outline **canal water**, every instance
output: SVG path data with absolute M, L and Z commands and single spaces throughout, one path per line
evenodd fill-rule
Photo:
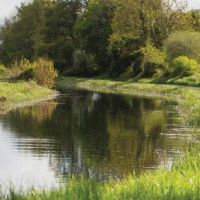
M 82 175 L 102 181 L 106 181 L 111 178 L 116 179 L 121 179 L 130 174 L 140 174 L 149 170 L 154 170 L 160 167 L 170 168 L 176 158 L 181 156 L 185 146 L 189 142 L 190 136 L 187 129 L 182 122 L 177 110 L 177 104 L 171 101 L 149 98 L 126 96 L 122 95 L 104 94 L 81 91 L 69 91 L 64 95 L 62 95 L 55 100 L 40 103 L 36 105 L 22 108 L 12 111 L 5 115 L 0 116 L 0 185 L 7 188 L 11 183 L 16 188 L 28 188 L 32 186 L 36 188 L 47 188 L 61 184 L 67 181 L 69 177 Z

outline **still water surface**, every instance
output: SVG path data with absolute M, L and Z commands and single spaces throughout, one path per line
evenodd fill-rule
M 69 91 L 64 95 L 53 101 L 43 102 L 34 106 L 26 107 L 18 109 L 0 117 L 0 184 L 5 186 L 12 182 L 15 187 L 21 187 L 26 188 L 30 186 L 39 187 L 49 187 L 66 181 L 69 176 L 83 174 L 88 177 L 105 181 L 111 178 L 121 178 L 132 173 L 142 173 L 143 171 L 156 169 L 158 167 L 170 167 L 177 156 L 181 156 L 184 147 L 188 142 L 188 138 L 187 129 L 184 127 L 176 110 L 176 103 L 169 101 L 118 95 L 92 93 L 84 91 Z

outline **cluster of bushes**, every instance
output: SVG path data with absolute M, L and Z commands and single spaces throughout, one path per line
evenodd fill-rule
M 167 55 L 167 59 L 168 65 L 167 69 L 164 70 L 168 72 L 169 76 L 174 77 L 184 77 L 189 76 L 200 73 L 200 65 L 199 67 L 200 61 L 200 33 L 196 32 L 176 32 L 172 34 L 171 34 L 167 40 L 165 44 L 164 49 Z
M 23 80 L 27 80 L 25 81 L 31 80 L 35 81 L 38 84 L 45 87 L 52 88 L 54 84 L 54 81 L 58 74 L 56 68 L 55 70 L 54 64 L 51 60 L 43 58 L 39 58 L 33 62 L 28 61 L 30 60 L 24 59 L 19 60 L 21 61 L 16 61 L 10 66 L 6 68 L 2 65 L 0 65 L 0 75 L 4 74 L 5 78 L 9 79 L 10 81 Z
M 175 32 L 170 35 L 164 44 L 161 48 L 156 48 L 151 42 L 147 42 L 145 46 L 141 48 L 137 51 L 133 51 L 133 58 L 132 63 L 133 71 L 133 75 L 132 77 L 136 79 L 141 78 L 150 78 L 154 77 L 161 78 L 163 77 L 168 78 L 181 78 L 198 74 L 200 73 L 200 33 L 196 32 Z
M 169 79 L 174 78 L 181 78 L 194 75 L 200 73 L 199 67 L 200 61 L 200 33 L 196 32 L 191 32 L 181 31 L 179 32 L 175 32 L 169 35 L 169 36 L 165 41 L 162 46 L 158 47 L 150 40 L 142 44 L 135 38 L 131 39 L 129 38 L 123 38 L 120 43 L 113 42 L 111 51 L 114 62 L 110 69 L 112 70 L 110 74 L 123 79 L 132 78 L 136 80 L 143 78 L 153 78 L 157 80 Z
M 165 53 L 164 53 L 157 48 L 152 45 L 153 44 L 149 43 L 143 48 L 141 48 L 142 61 L 141 70 L 141 75 L 144 77 L 151 77 L 160 72 L 160 70 L 163 70 L 166 65 L 166 57 Z
M 199 63 L 200 61 L 200 33 L 198 32 L 192 32 L 185 31 L 181 32 L 176 32 L 171 34 L 168 38 L 165 45 L 166 51 L 168 54 L 170 60 L 174 59 L 180 56 L 186 56 L 189 58 L 197 60 Z
M 162 47 L 158 48 L 149 40 L 144 47 L 139 47 L 136 39 L 133 43 L 128 42 L 128 44 L 124 43 L 116 44 L 115 48 L 110 51 L 115 53 L 115 57 L 113 65 L 115 67 L 110 67 L 112 75 L 114 70 L 116 76 L 123 76 L 126 72 L 130 75 L 125 77 L 133 78 L 137 80 L 141 78 L 179 78 L 191 76 L 195 74 L 200 74 L 199 66 L 200 60 L 200 33 L 196 32 L 177 32 L 170 35 Z M 9 77 L 10 80 L 34 80 L 39 84 L 49 88 L 53 87 L 54 81 L 57 75 L 57 72 L 52 61 L 44 58 L 39 58 L 32 62 L 26 59 L 22 59 L 11 64 L 10 68 L 6 68 L 2 65 L 0 65 L 0 78 L 3 75 Z M 76 50 L 73 55 L 73 67 L 66 72 L 67 75 L 95 76 L 101 73 L 101 69 L 96 63 L 96 57 L 92 54 L 88 53 L 83 50 Z M 123 48 L 119 48 L 119 44 L 123 46 Z M 124 46 L 126 46 L 126 50 L 124 53 Z M 126 53 L 130 50 L 129 54 Z
M 193 74 L 194 73 L 199 71 L 199 66 L 196 60 L 188 58 L 187 56 L 180 56 L 178 57 L 173 60 L 171 68 L 172 72 L 171 74 L 175 76 L 183 77 L 185 76 L 189 76 Z

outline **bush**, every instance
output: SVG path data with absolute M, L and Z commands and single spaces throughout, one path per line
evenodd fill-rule
M 77 73 L 75 74 L 85 75 L 94 76 L 92 75 L 97 75 L 99 72 L 99 68 L 97 64 L 96 63 L 95 57 L 91 54 L 88 54 L 84 51 L 80 50 L 76 50 L 74 53 L 73 58 L 73 71 Z
M 0 64 L 0 74 L 2 74 L 6 72 L 7 70 L 4 65 Z
M 33 62 L 31 62 L 25 59 L 23 59 L 19 61 L 14 62 L 11 66 L 9 70 L 9 79 L 14 80 L 34 80 L 40 85 L 51 88 L 52 86 L 53 88 L 54 80 L 57 75 L 57 71 L 55 70 L 53 62 L 47 59 L 41 58 L 40 58 Z
M 196 32 L 177 32 L 172 34 L 171 34 L 169 38 L 167 40 L 165 46 L 167 52 L 170 60 L 172 60 L 180 56 L 186 56 L 189 58 L 194 59 L 200 63 L 200 33 Z
M 22 58 L 24 59 L 18 60 L 20 61 L 16 61 L 9 67 L 9 71 L 8 75 L 9 79 L 14 80 L 22 79 L 24 80 L 28 80 L 33 78 L 33 73 L 29 73 L 32 71 L 33 71 L 34 66 L 33 65 L 29 60 Z
M 181 56 L 176 58 L 175 58 L 172 63 L 173 70 L 173 74 L 176 76 L 188 76 L 192 75 L 195 71 L 199 71 L 199 67 L 197 61 L 193 59 L 191 59 L 185 56 Z
M 126 73 L 127 69 L 129 71 L 131 70 L 129 70 L 133 63 L 135 64 L 135 68 L 132 70 L 135 72 L 131 73 L 136 75 L 140 73 L 140 68 L 137 72 L 136 68 L 139 66 L 140 66 L 140 60 L 138 61 L 139 56 L 140 58 L 140 52 L 139 54 L 138 49 L 140 49 L 141 45 L 140 40 L 134 36 L 128 35 L 130 36 L 122 37 L 117 35 L 113 35 L 111 38 L 110 43 L 108 50 L 109 53 L 111 57 L 110 74 L 111 75 L 115 77 L 117 77 L 125 73 Z
M 26 69 L 20 73 L 20 76 L 19 74 L 18 79 L 23 80 L 32 80 L 34 77 L 34 69 L 35 69 L 33 65 L 31 68 Z
M 24 58 L 20 59 L 22 60 L 16 61 L 12 64 L 10 68 L 13 69 L 11 68 L 16 68 L 22 71 L 24 71 L 28 69 L 32 68 L 32 63 L 28 60 Z
M 166 57 L 165 53 L 155 47 L 150 43 L 148 43 L 145 48 L 141 48 L 140 53 L 140 58 L 137 58 L 141 60 L 140 62 L 141 74 L 144 77 L 151 77 L 158 73 L 159 71 L 164 69 L 166 65 L 165 59 L 166 61 Z
M 56 70 L 52 61 L 51 61 L 47 59 L 41 58 L 37 60 L 33 63 L 34 68 L 33 75 L 33 79 L 40 85 L 50 88 L 52 88 L 54 84 L 54 81 L 57 76 L 58 75 Z

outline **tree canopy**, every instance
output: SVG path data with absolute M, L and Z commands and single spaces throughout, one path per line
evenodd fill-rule
M 58 70 L 67 74 L 72 74 L 75 72 L 80 75 L 109 73 L 117 76 L 123 73 L 128 67 L 132 66 L 135 71 L 141 72 L 144 61 L 144 48 L 151 44 L 153 52 L 163 51 L 164 45 L 170 34 L 179 31 L 193 31 L 198 32 L 200 29 L 200 10 L 191 10 L 187 11 L 184 9 L 186 4 L 185 0 L 180 1 L 176 0 L 79 0 L 34 0 L 30 3 L 24 4 L 17 8 L 17 14 L 10 19 L 6 19 L 4 24 L 0 30 L 0 37 L 2 41 L 0 45 L 0 61 L 6 65 L 23 58 L 33 61 L 38 58 L 43 57 L 53 60 Z

